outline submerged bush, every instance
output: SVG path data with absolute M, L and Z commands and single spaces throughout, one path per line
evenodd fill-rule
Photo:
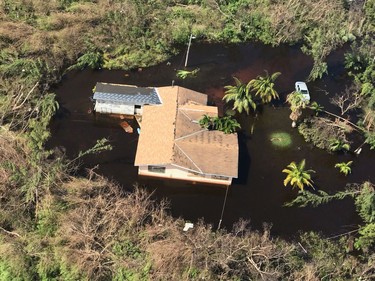
M 304 137 L 305 141 L 313 143 L 316 147 L 330 151 L 348 150 L 350 147 L 346 138 L 346 132 L 347 128 L 344 126 L 341 127 L 328 119 L 320 117 L 312 117 L 312 118 L 304 120 L 304 122 L 299 125 L 298 128 L 299 133 Z
M 286 132 L 273 132 L 272 134 L 271 132 L 270 139 L 271 143 L 275 146 L 283 148 L 289 147 L 292 143 L 292 139 L 290 134 Z

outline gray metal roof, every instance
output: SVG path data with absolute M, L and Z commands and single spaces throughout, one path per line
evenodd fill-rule
M 130 104 L 134 105 L 155 104 L 162 104 L 161 100 L 157 92 L 156 88 L 146 87 L 138 87 L 126 85 L 115 84 L 101 83 L 97 83 L 95 88 L 95 92 L 93 96 L 93 100 L 109 101 L 109 102 Z

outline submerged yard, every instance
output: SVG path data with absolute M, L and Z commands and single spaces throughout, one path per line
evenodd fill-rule
M 129 84 L 140 86 L 161 86 L 175 84 L 208 94 L 210 103 L 217 105 L 223 112 L 225 108 L 222 98 L 224 94 L 224 86 L 233 84 L 233 75 L 247 82 L 267 70 L 271 73 L 278 71 L 282 73 L 276 83 L 276 88 L 280 95 L 280 100 L 270 105 L 261 106 L 255 114 L 248 115 L 244 113 L 236 116 L 242 128 L 239 134 L 240 155 L 239 162 L 239 178 L 235 180 L 229 191 L 221 227 L 231 228 L 232 224 L 242 218 L 249 220 L 252 228 L 261 228 L 264 222 L 272 224 L 272 233 L 289 237 L 301 230 L 312 230 L 321 231 L 328 235 L 336 235 L 356 228 L 359 222 L 353 203 L 349 200 L 335 202 L 316 208 L 287 208 L 282 205 L 296 197 L 297 191 L 283 185 L 284 175 L 281 171 L 291 162 L 306 159 L 306 168 L 316 170 L 312 177 L 316 187 L 327 192 L 333 192 L 344 188 L 347 183 L 361 183 L 366 180 L 375 181 L 374 165 L 375 161 L 374 152 L 364 145 L 361 154 L 347 153 L 331 153 L 315 148 L 311 143 L 306 143 L 297 130 L 291 127 L 290 110 L 285 101 L 286 95 L 294 90 L 294 81 L 305 81 L 313 62 L 296 47 L 283 46 L 276 48 L 251 44 L 229 46 L 219 45 L 197 45 L 190 48 L 189 69 L 200 68 L 196 78 L 178 79 L 175 71 L 183 68 L 183 57 L 179 56 L 153 67 L 131 71 L 94 71 L 88 70 L 68 73 L 55 90 L 61 107 L 59 113 L 52 124 L 52 137 L 47 146 L 51 147 L 60 146 L 65 148 L 68 156 L 72 157 L 82 150 L 86 150 L 94 144 L 96 140 L 106 136 L 115 149 L 98 155 L 87 156 L 84 160 L 83 167 L 97 167 L 98 172 L 118 182 L 128 189 L 138 182 L 150 190 L 155 190 L 155 196 L 169 199 L 172 214 L 194 222 L 201 218 L 216 227 L 220 219 L 226 189 L 219 187 L 187 184 L 187 183 L 138 178 L 137 168 L 133 166 L 138 136 L 135 129 L 133 134 L 126 134 L 119 125 L 119 121 L 90 114 L 92 89 L 97 82 Z M 338 111 L 329 102 L 329 97 L 344 90 L 346 82 L 342 61 L 343 51 L 339 50 L 328 58 L 329 74 L 322 79 L 308 84 L 310 91 L 311 99 L 320 103 L 329 111 Z M 334 167 L 337 162 L 353 161 L 352 173 L 347 176 L 342 175 Z M 354 138 L 351 151 L 361 145 L 363 140 Z M 288 138 L 289 145 L 279 146 L 278 142 L 285 142 L 284 138 Z M 131 125 L 136 126 L 135 120 Z

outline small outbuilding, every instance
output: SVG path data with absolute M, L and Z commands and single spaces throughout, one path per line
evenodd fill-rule
M 95 104 L 94 106 L 94 110 L 99 113 L 117 114 L 134 115 L 142 115 L 144 105 L 158 105 L 162 104 L 157 88 L 151 87 L 140 87 L 128 85 L 105 83 L 98 82 L 95 87 L 93 98 Z

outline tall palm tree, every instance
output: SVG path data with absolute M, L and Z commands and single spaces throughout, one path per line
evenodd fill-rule
M 296 127 L 296 122 L 301 115 L 302 113 L 302 109 L 306 108 L 307 104 L 308 106 L 309 101 L 305 99 L 302 93 L 297 91 L 293 91 L 292 93 L 288 94 L 286 101 L 290 104 L 290 108 L 292 112 L 290 115 L 290 119 L 292 120 L 292 127 Z
M 266 76 L 257 76 L 257 78 L 253 79 L 247 84 L 247 88 L 250 90 L 251 89 L 255 91 L 255 95 L 260 97 L 263 103 L 268 103 L 272 101 L 272 99 L 278 99 L 279 97 L 278 93 L 277 92 L 274 88 L 274 84 L 275 80 L 282 74 L 280 72 L 276 72 L 271 75 L 270 76 L 266 70 Z
M 256 104 L 253 100 L 248 87 L 242 81 L 235 77 L 233 77 L 235 81 L 236 85 L 232 86 L 232 85 L 225 86 L 226 92 L 225 96 L 223 98 L 226 102 L 233 101 L 234 101 L 233 108 L 233 109 L 238 111 L 241 114 L 244 109 L 248 115 L 251 107 L 254 111 L 256 108 Z
M 302 93 L 298 91 L 294 91 L 287 95 L 287 99 L 285 100 L 290 104 L 290 108 L 293 112 L 294 111 L 298 109 L 304 109 L 309 103 L 309 101 L 305 99 Z
M 284 186 L 287 186 L 288 184 L 292 185 L 293 189 L 295 187 L 301 188 L 299 189 L 304 190 L 304 187 L 307 186 L 313 187 L 312 183 L 311 176 L 310 174 L 314 172 L 313 170 L 305 170 L 305 159 L 304 159 L 298 164 L 297 165 L 294 161 L 289 164 L 286 169 L 283 169 L 282 172 L 287 174 L 287 176 L 284 180 Z

